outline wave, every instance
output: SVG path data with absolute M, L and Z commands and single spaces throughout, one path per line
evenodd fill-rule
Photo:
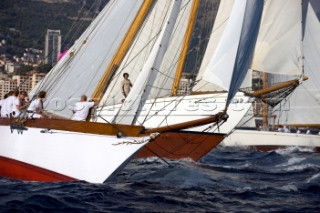
M 311 147 L 306 147 L 290 146 L 292 147 L 281 148 L 274 151 L 279 154 L 284 155 L 295 153 L 311 153 L 315 152 L 315 149 Z

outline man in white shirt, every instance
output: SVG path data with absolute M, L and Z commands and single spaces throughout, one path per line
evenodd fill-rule
M 83 95 L 82 95 L 80 100 L 81 101 L 76 103 L 73 109 L 74 114 L 72 118 L 72 120 L 79 121 L 86 121 L 90 110 L 93 106 L 97 105 L 97 102 L 87 102 L 87 96 Z
M 5 100 L 8 96 L 8 94 L 5 94 L 3 99 L 0 100 L 0 117 L 1 115 L 1 109 L 4 104 Z
M 12 111 L 13 117 L 18 117 L 20 115 L 21 111 L 22 110 L 26 109 L 29 105 L 29 102 L 25 101 L 26 96 L 27 98 L 27 93 L 24 91 L 20 91 L 19 94 L 19 96 L 15 99 L 13 107 L 13 113 Z
M 1 108 L 1 117 L 5 117 L 10 118 L 12 115 L 14 104 L 14 103 L 16 100 L 19 93 L 19 91 L 15 90 L 16 91 L 11 91 L 8 93 L 8 97 L 5 99 Z
M 31 118 L 43 118 L 45 117 L 43 113 L 43 100 L 46 96 L 46 92 L 44 91 L 40 91 L 38 94 L 38 98 L 32 101 L 29 107 L 28 106 L 28 111 L 32 111 L 32 113 L 30 115 Z

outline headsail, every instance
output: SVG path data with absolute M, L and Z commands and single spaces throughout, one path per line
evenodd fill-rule
M 246 1 L 235 1 L 228 23 L 222 35 L 222 37 L 213 56 L 207 66 L 203 75 L 206 80 L 212 83 L 216 84 L 229 91 L 227 105 L 228 105 L 240 86 L 246 75 L 252 55 L 259 29 L 263 6 L 263 1 L 258 1 L 248 0 Z

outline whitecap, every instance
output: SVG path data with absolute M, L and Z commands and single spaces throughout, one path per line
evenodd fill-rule
M 281 187 L 280 188 L 280 189 L 286 191 L 290 192 L 294 192 L 298 191 L 298 188 L 294 185 L 286 185 Z
M 306 181 L 308 182 L 306 183 L 310 183 L 318 179 L 319 178 L 320 180 L 320 173 L 314 175 Z
M 287 162 L 282 164 L 277 165 L 276 167 L 290 166 L 301 162 L 305 160 L 307 158 L 296 157 L 292 157 L 294 158 L 289 158 Z

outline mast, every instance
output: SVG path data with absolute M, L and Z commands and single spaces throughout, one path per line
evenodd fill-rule
M 102 98 L 109 84 L 112 77 L 116 71 L 118 69 L 119 65 L 124 58 L 133 41 L 133 40 L 141 26 L 144 20 L 154 1 L 152 0 L 144 0 L 144 3 L 142 4 L 140 9 L 130 28 L 129 29 L 121 43 L 116 53 L 107 68 L 105 72 L 97 86 L 92 95 L 92 98 L 99 100 Z
M 267 130 L 268 122 L 268 107 L 266 101 L 266 95 L 264 95 L 263 108 L 263 130 Z M 264 79 L 263 84 L 263 88 L 266 89 L 268 87 L 267 74 L 268 73 L 264 72 L 263 79 Z
M 183 46 L 175 76 L 171 92 L 172 95 L 177 95 L 177 91 L 179 86 L 180 79 L 182 74 L 185 63 L 185 61 L 187 54 L 189 45 L 192 35 L 196 20 L 196 18 L 200 2 L 200 0 L 194 0 L 191 13 L 190 15 L 187 29 L 183 44 Z

